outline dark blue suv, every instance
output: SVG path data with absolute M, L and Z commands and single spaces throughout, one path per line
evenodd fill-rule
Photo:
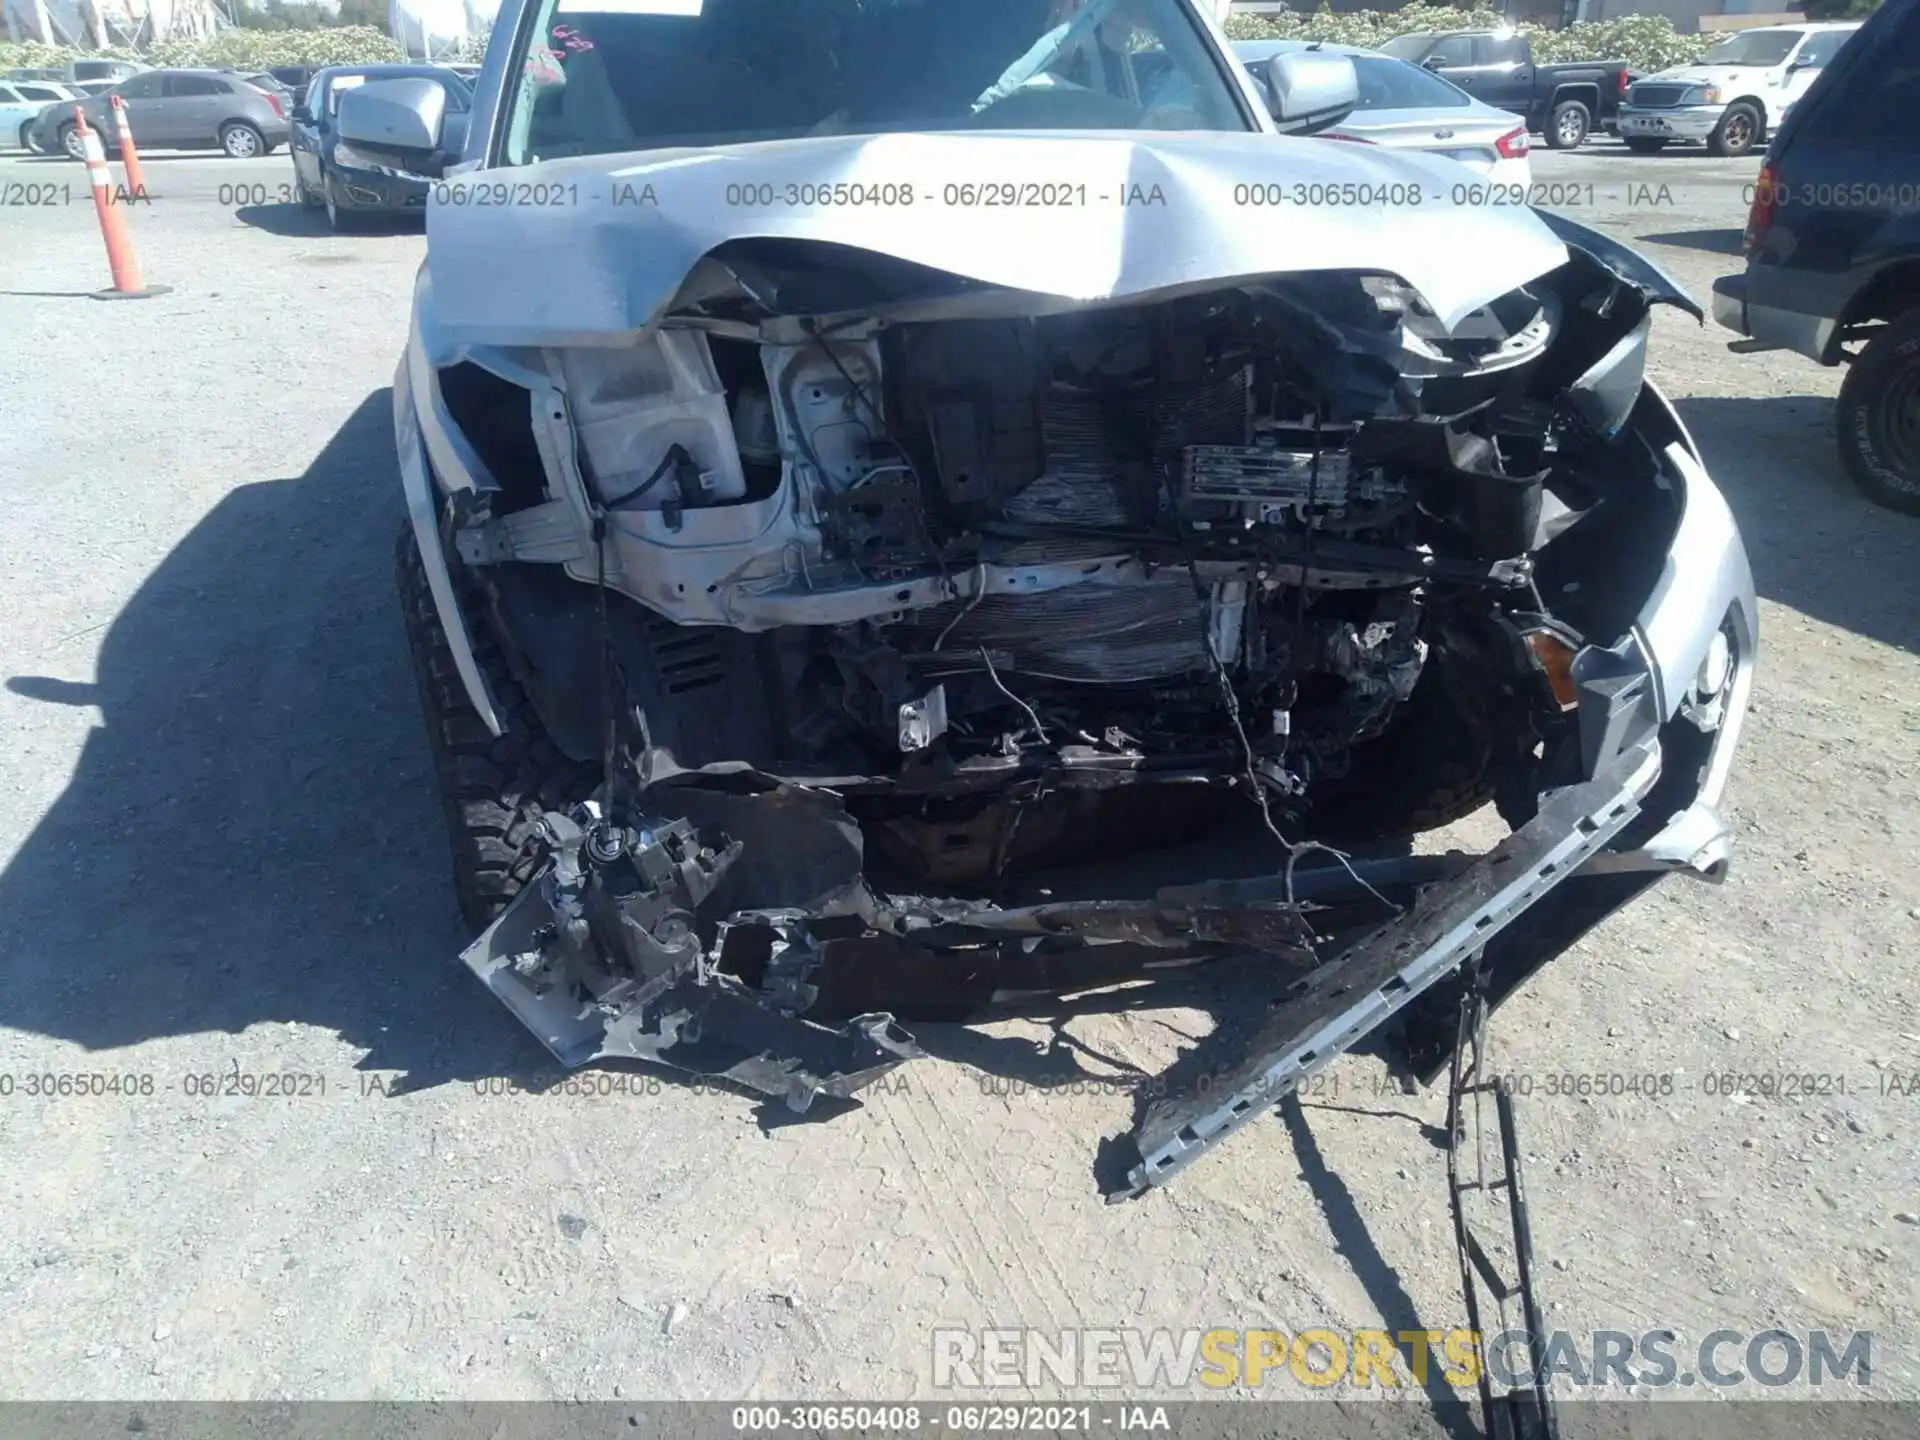
M 1836 412 L 1839 451 L 1850 477 L 1879 504 L 1920 515 L 1920 123 L 1920 0 L 1887 0 L 1795 106 L 1772 140 L 1757 185 L 1746 232 L 1747 271 L 1715 280 L 1713 306 L 1717 322 L 1748 337 L 1734 349 L 1792 349 L 1827 365 L 1849 364 Z

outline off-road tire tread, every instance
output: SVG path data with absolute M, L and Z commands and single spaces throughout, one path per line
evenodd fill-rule
M 1913 348 L 1920 339 L 1920 310 L 1914 310 L 1889 322 L 1848 366 L 1835 407 L 1836 438 L 1843 467 L 1854 484 L 1876 504 L 1905 514 L 1920 515 L 1920 491 L 1896 488 L 1875 468 L 1872 457 L 1864 453 L 1854 434 L 1862 412 L 1877 403 L 1877 391 L 1891 379 L 1892 371 L 1905 364 L 1920 364 L 1920 351 Z
M 455 595 L 466 615 L 477 662 L 488 680 L 506 732 L 496 738 L 471 706 L 437 611 L 411 524 L 403 525 L 396 552 L 397 581 L 410 650 L 451 843 L 455 891 L 464 922 L 476 935 L 495 919 L 538 872 L 546 859 L 537 821 L 548 810 L 562 810 L 588 797 L 598 781 L 593 768 L 569 759 L 554 746 L 484 623 L 475 623 L 474 585 L 454 569 Z

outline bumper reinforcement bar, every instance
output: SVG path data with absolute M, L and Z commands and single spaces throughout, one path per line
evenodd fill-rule
M 1554 792 L 1544 800 L 1537 815 L 1452 882 L 1426 890 L 1411 908 L 1299 982 L 1236 1057 L 1214 1067 L 1206 1086 L 1176 1085 L 1163 1074 L 1159 1093 L 1130 1137 L 1139 1160 L 1126 1170 L 1126 1184 L 1108 1194 L 1109 1203 L 1139 1196 L 1173 1178 L 1207 1150 L 1270 1108 L 1475 954 L 1557 883 L 1601 850 L 1639 813 L 1640 803 L 1661 773 L 1658 735 L 1650 733 L 1618 750 L 1592 779 Z M 1191 1062 L 1181 1062 L 1181 1073 L 1192 1074 Z

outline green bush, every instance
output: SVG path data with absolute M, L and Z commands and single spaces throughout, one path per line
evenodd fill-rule
M 1337 14 L 1324 11 L 1266 16 L 1232 16 L 1227 23 L 1228 34 L 1235 39 L 1285 39 L 1312 40 L 1374 48 L 1397 35 L 1418 31 L 1498 28 L 1512 24 L 1494 11 L 1414 3 L 1398 11 Z M 1718 37 L 1679 34 L 1665 16 L 1635 16 L 1610 21 L 1581 24 L 1557 31 L 1522 24 L 1511 27 L 1530 38 L 1537 61 L 1547 63 L 1593 60 L 1622 60 L 1647 73 L 1694 60 Z
M 322 65 L 405 61 L 404 49 L 384 31 L 365 25 L 303 30 L 232 29 L 206 39 L 167 41 L 142 54 L 123 49 L 88 51 L 30 43 L 0 42 L 0 68 L 63 66 L 73 59 L 111 57 L 138 60 L 155 67 L 201 67 L 257 70 L 280 65 Z
M 99 53 L 164 65 L 263 68 L 274 65 L 362 63 L 405 60 L 401 46 L 376 26 L 363 25 L 301 30 L 227 30 L 209 39 L 166 42 L 143 56 L 119 49 Z M 1498 27 L 1509 23 L 1494 11 L 1414 3 L 1396 12 L 1367 11 L 1338 15 L 1323 11 L 1263 17 L 1233 16 L 1227 21 L 1227 32 L 1235 39 L 1286 38 L 1375 47 L 1393 36 L 1414 31 Z M 1621 58 L 1645 72 L 1695 60 L 1717 37 L 1679 34 L 1665 17 L 1637 16 L 1552 30 L 1523 25 L 1514 27 L 1531 37 L 1536 58 L 1547 63 Z M 0 42 L 0 69 L 22 66 L 57 66 L 91 53 L 41 45 Z M 444 59 L 478 64 L 485 52 L 485 36 L 465 41 Z

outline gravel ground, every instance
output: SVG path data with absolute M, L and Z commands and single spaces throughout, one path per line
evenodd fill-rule
M 1011 1083 L 1157 1070 L 1205 1017 L 1185 1009 L 921 1031 L 933 1054 L 864 1108 L 822 1124 L 782 1125 L 753 1103 L 625 1073 L 626 1094 L 525 1093 L 555 1073 L 543 1050 L 464 972 L 440 825 L 389 572 L 400 508 L 387 390 L 424 241 L 416 230 L 338 238 L 279 197 L 287 162 L 152 156 L 154 203 L 131 217 L 147 276 L 173 295 L 115 306 L 80 298 L 107 278 L 88 198 L 0 210 L 0 328 L 13 358 L 0 398 L 9 540 L 0 561 L 0 930 L 7 959 L 0 1003 L 0 1255 L 0 1396 L 15 1398 L 893 1397 L 931 1394 L 934 1326 L 1450 1327 L 1463 1321 L 1445 1201 L 1440 1095 L 1380 1096 L 1375 1061 L 1345 1059 L 1311 1101 L 1225 1145 L 1163 1195 L 1108 1209 L 1090 1179 L 1095 1143 L 1128 1123 L 1123 1094 L 1006 1094 Z M 1920 804 L 1915 521 L 1872 509 L 1844 483 L 1828 433 L 1838 375 L 1791 356 L 1730 356 L 1723 333 L 1663 314 L 1652 355 L 1744 526 L 1764 604 L 1763 670 L 1729 804 L 1740 852 L 1724 888 L 1671 881 L 1540 975 L 1493 1027 L 1502 1070 L 1675 1076 L 1667 1096 L 1530 1096 L 1519 1106 L 1549 1320 L 1569 1330 L 1871 1330 L 1874 1394 L 1920 1395 L 1920 1177 L 1909 1076 L 1920 1071 Z M 1535 161 L 1575 216 L 1646 247 L 1698 296 L 1734 265 L 1752 163 L 1632 156 L 1606 144 Z M 1705 1093 L 1702 1077 L 1723 1072 L 1822 1076 L 1823 1094 L 1736 1102 Z M 25 1093 L 35 1074 L 113 1076 L 121 1093 L 49 1098 Z M 0 184 L 78 184 L 77 167 L 10 158 Z M 219 1076 L 297 1075 L 293 1096 L 223 1096 Z

